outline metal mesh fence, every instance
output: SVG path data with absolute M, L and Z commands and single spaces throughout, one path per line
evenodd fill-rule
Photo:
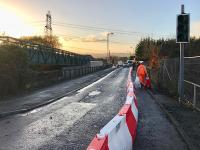
M 200 57 L 198 56 L 194 57 L 185 57 L 185 64 L 184 62 L 185 68 L 185 74 L 184 72 L 185 78 L 185 85 L 184 83 L 185 89 L 185 96 L 186 100 L 190 101 L 193 105 L 200 109 L 200 77 Z
M 179 64 L 179 60 L 177 59 L 164 59 L 159 62 L 160 66 L 158 70 L 149 70 L 150 76 L 153 83 L 157 85 L 157 88 L 163 92 L 165 92 L 171 95 L 177 95 L 178 91 L 178 82 Z
M 188 80 L 189 81 L 200 85 L 200 77 L 199 79 L 200 75 L 200 57 L 185 57 L 184 62 L 185 60 L 184 66 L 185 64 L 185 80 Z
M 196 90 L 197 94 L 196 105 L 196 107 L 200 109 L 200 88 L 197 88 L 197 92 Z
M 153 70 L 149 69 L 149 73 L 152 81 L 157 87 L 160 90 L 172 96 L 178 96 L 179 68 L 179 58 L 175 58 L 173 59 L 166 59 L 160 60 L 160 66 L 158 70 Z M 185 81 L 184 84 L 184 96 L 185 100 L 189 102 L 199 108 L 200 108 L 200 87 L 197 85 L 200 85 L 200 57 L 185 57 L 184 68 L 185 69 L 184 76 Z

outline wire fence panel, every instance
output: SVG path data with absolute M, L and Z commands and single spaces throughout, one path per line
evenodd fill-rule
M 179 58 L 175 58 L 173 59 L 166 59 L 160 60 L 160 66 L 158 70 L 153 70 L 149 69 L 149 73 L 152 81 L 156 86 L 157 84 L 158 90 L 159 90 L 168 94 L 172 96 L 178 96 L 178 92 L 179 72 Z M 200 109 L 200 86 L 197 85 L 200 85 L 200 57 L 198 56 L 196 57 L 186 57 L 184 60 L 184 78 L 186 81 L 184 82 L 184 99 L 190 103 L 194 106 Z M 187 81 L 190 81 L 188 82 L 190 83 L 186 82 Z
M 186 57 L 185 60 L 185 80 L 187 80 L 196 84 L 199 84 L 200 86 L 200 77 L 199 79 L 200 75 L 200 57 Z
M 160 66 L 158 70 L 150 70 L 149 69 L 152 82 L 158 86 L 158 89 L 171 95 L 177 95 L 178 91 L 178 82 L 179 64 L 179 60 L 177 59 L 164 59 L 159 62 Z
M 196 99 L 196 107 L 200 109 L 200 88 L 197 88 L 196 91 L 197 94 Z

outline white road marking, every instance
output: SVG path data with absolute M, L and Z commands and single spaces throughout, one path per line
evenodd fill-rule
M 37 108 L 35 109 L 30 111 L 26 113 L 16 114 L 19 116 L 23 116 L 21 117 L 25 116 L 29 116 L 28 115 L 36 113 L 40 111 L 41 110 L 43 109 L 41 108 Z
M 115 70 L 111 72 L 102 78 L 98 80 L 87 86 L 77 91 L 79 93 L 83 92 L 88 89 L 102 81 L 106 78 L 110 76 L 112 73 L 116 71 L 117 70 Z

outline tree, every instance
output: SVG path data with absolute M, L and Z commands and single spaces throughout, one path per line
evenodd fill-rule
M 180 53 L 180 48 L 178 43 L 176 43 L 176 39 L 165 39 L 167 40 L 162 39 L 154 40 L 150 38 L 146 38 L 140 40 L 136 47 L 136 59 L 139 60 L 145 60 L 149 61 L 150 65 L 155 66 L 155 65 L 159 59 L 166 58 L 174 58 L 179 57 Z M 190 39 L 190 43 L 186 44 L 185 45 L 185 54 L 183 54 L 187 57 L 188 56 L 199 56 L 200 54 L 200 38 L 191 37 Z
M 25 81 L 27 77 L 29 71 L 29 67 L 28 60 L 27 51 L 24 49 L 14 45 L 0 45 L 0 88 L 0 97 L 8 94 L 17 92 L 17 90 L 23 89 L 25 86 Z
M 148 38 L 141 39 L 139 43 L 137 44 L 136 49 L 136 59 L 139 60 L 149 60 L 150 57 L 152 52 L 152 45 L 156 45 L 156 41 L 155 41 L 152 39 L 148 37 Z
M 23 40 L 28 41 L 29 41 L 34 43 L 43 45 L 55 48 L 60 48 L 61 46 L 61 42 L 60 44 L 59 40 L 57 36 L 25 36 L 20 38 Z
M 139 43 L 137 44 L 136 49 L 136 59 L 139 60 L 144 60 L 149 62 L 149 66 L 152 68 L 157 69 L 159 66 L 159 59 L 160 49 L 164 41 L 163 39 L 157 40 L 157 41 L 150 38 L 144 38 L 146 39 L 141 39 Z

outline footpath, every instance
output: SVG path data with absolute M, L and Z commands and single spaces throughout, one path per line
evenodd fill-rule
M 164 112 L 168 118 L 175 127 L 184 141 L 186 143 L 189 150 L 199 150 L 200 148 L 200 112 L 198 111 L 183 105 L 179 104 L 178 100 L 174 98 L 169 97 L 165 95 L 163 95 L 157 92 L 147 91 Z
M 25 95 L 14 97 L 8 99 L 0 100 L 0 118 L 20 113 L 24 113 L 32 110 L 36 108 L 44 106 L 72 93 L 77 91 L 82 88 L 98 80 L 109 73 L 114 70 L 111 68 L 93 73 L 86 76 L 75 79 L 69 81 L 65 81 L 62 83 L 48 87 L 40 89 Z
M 139 118 L 137 132 L 136 140 L 133 146 L 135 150 L 188 150 L 187 146 L 172 123 L 168 119 L 163 111 L 148 92 L 144 89 L 140 89 L 136 89 L 136 94 L 138 101 Z

